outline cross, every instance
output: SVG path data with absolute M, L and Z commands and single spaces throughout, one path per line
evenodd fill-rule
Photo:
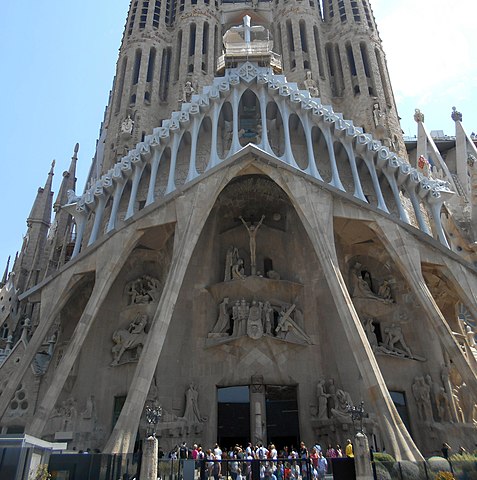
M 263 31 L 266 29 L 262 26 L 256 26 L 252 27 L 251 24 L 251 17 L 247 15 L 246 14 L 243 18 L 243 26 L 235 26 L 230 29 L 236 31 L 240 32 L 244 32 L 244 37 L 245 43 L 249 45 L 251 42 L 251 33 L 254 31 Z

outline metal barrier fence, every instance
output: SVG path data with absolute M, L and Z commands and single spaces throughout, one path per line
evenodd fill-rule
M 158 479 L 163 480 L 314 480 L 318 476 L 309 459 L 302 459 L 252 460 L 240 459 L 213 461 L 205 459 L 196 461 L 192 460 L 158 459 Z M 101 454 L 55 454 L 50 457 L 49 470 L 52 475 L 52 480 L 139 480 L 141 463 L 139 455 L 126 456 Z
M 54 454 L 50 456 L 48 468 L 51 475 L 51 480 L 126 480 L 139 479 L 140 467 L 140 458 L 136 455 L 83 454 L 75 454 L 65 453 L 63 454 Z
M 317 480 L 323 478 L 338 480 L 353 480 L 355 476 L 353 459 L 340 458 L 332 460 L 328 459 L 328 471 L 323 475 L 315 469 L 309 459 L 248 460 L 244 459 L 220 460 L 192 460 L 158 459 L 158 479 L 163 480 Z M 139 480 L 141 465 L 140 455 L 75 454 L 55 454 L 50 457 L 49 468 L 53 480 Z M 449 462 L 442 458 L 428 462 L 373 462 L 374 480 L 477 480 L 477 461 Z

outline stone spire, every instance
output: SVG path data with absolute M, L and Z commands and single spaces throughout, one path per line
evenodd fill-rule
M 48 262 L 45 271 L 44 277 L 46 277 L 60 267 L 65 261 L 67 255 L 66 251 L 71 239 L 73 224 L 72 216 L 65 210 L 61 207 L 68 203 L 68 191 L 75 191 L 76 181 L 76 167 L 78 158 L 79 144 L 77 143 L 74 148 L 74 150 L 68 170 L 63 172 L 63 178 L 56 200 L 53 205 L 55 216 L 48 235 L 47 250 L 47 254 Z
M 55 161 L 53 160 L 44 188 L 39 188 L 29 216 L 27 219 L 27 232 L 24 238 L 24 242 L 20 257 L 20 268 L 18 284 L 20 291 L 35 285 L 41 276 L 40 272 L 44 269 L 46 260 L 45 255 L 45 249 L 48 232 L 50 226 L 53 194 L 52 189 Z
M 44 187 L 40 187 L 38 190 L 37 195 L 28 218 L 27 219 L 27 225 L 33 222 L 43 222 L 50 225 L 53 192 L 52 191 L 52 182 L 54 174 L 55 160 L 53 160 Z
M 462 125 L 462 121 L 463 117 L 462 113 L 457 110 L 455 106 L 452 109 L 451 117 L 455 124 L 456 150 L 456 174 L 467 196 L 471 195 L 471 184 L 472 176 L 468 171 L 468 154 L 471 153 L 469 147 L 474 144 L 467 137 L 467 135 Z
M 470 199 L 471 209 L 471 228 L 473 241 L 477 244 L 477 149 L 472 138 L 467 135 L 462 124 L 463 117 L 462 113 L 453 106 L 451 116 L 455 124 L 456 152 L 456 172 L 461 184 L 464 189 L 466 196 Z
M 63 177 L 62 181 L 56 200 L 53 205 L 53 209 L 57 214 L 63 205 L 67 203 L 67 194 L 68 190 L 75 190 L 76 180 L 76 168 L 78 157 L 77 155 L 79 150 L 79 143 L 76 143 L 70 165 L 68 171 L 63 172 Z
M 2 280 L 0 283 L 0 288 L 1 288 L 6 284 L 8 277 L 9 266 L 11 257 L 9 255 L 7 262 L 5 270 L 3 275 Z

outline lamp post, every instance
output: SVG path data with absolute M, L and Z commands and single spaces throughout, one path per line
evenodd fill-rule
M 159 422 L 162 416 L 162 407 L 155 403 L 146 405 L 145 410 L 145 414 L 146 420 L 149 425 L 148 431 L 145 435 L 149 436 L 149 430 L 153 430 L 150 434 L 154 437 L 156 436 L 156 427 Z
M 373 477 L 368 440 L 363 431 L 363 418 L 367 415 L 364 409 L 364 403 L 362 400 L 358 406 L 347 404 L 346 407 L 348 413 L 351 417 L 355 430 L 356 430 L 355 422 L 359 421 L 359 428 L 354 438 L 354 460 L 356 475 L 356 480 L 371 480 L 375 477 Z
M 162 416 L 162 407 L 155 402 L 145 405 L 145 417 L 149 426 L 146 435 L 146 439 L 144 443 L 143 455 L 142 459 L 141 468 L 140 480 L 157 480 L 158 464 L 158 442 L 156 436 L 156 427 Z
M 356 421 L 359 421 L 359 426 L 358 433 L 363 433 L 363 419 L 366 415 L 366 413 L 364 409 L 364 403 L 362 400 L 358 406 L 347 404 L 346 406 L 348 414 L 350 415 L 354 426 Z

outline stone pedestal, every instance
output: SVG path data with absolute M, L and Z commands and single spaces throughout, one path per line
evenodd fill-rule
M 356 470 L 356 480 L 373 480 L 373 476 L 372 467 L 370 459 L 370 453 L 368 441 L 366 436 L 362 433 L 357 433 L 354 438 L 355 472 Z
M 141 468 L 140 480 L 157 480 L 158 466 L 158 441 L 154 436 L 150 436 L 145 440 L 144 445 Z

